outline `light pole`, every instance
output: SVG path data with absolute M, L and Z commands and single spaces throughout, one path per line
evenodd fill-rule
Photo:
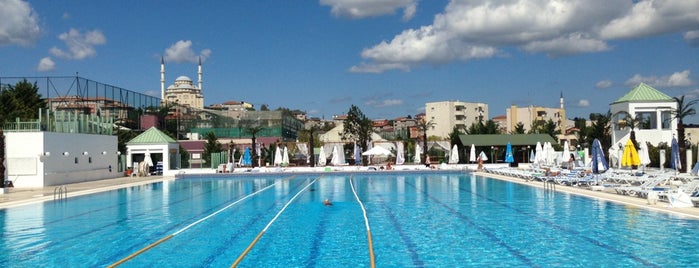
M 493 146 L 491 146 L 491 153 L 490 151 L 491 157 L 491 163 L 494 163 L 494 160 L 493 155 L 495 147 Z

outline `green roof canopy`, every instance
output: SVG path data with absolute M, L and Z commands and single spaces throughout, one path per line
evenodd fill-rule
M 160 144 L 177 143 L 177 141 L 172 138 L 161 131 L 154 127 L 152 127 L 126 143 L 127 145 L 144 144 Z
M 644 83 L 640 83 L 639 85 L 634 88 L 626 94 L 614 102 L 612 103 L 631 102 L 656 102 L 663 101 L 661 102 L 673 101 L 673 99 L 667 95 L 652 87 Z
M 542 143 L 546 142 L 557 143 L 549 134 L 483 134 L 481 135 L 459 135 L 460 142 L 464 146 L 470 146 L 472 143 L 476 146 L 505 146 L 509 142 L 513 146 L 519 146 L 534 145 L 538 142 Z

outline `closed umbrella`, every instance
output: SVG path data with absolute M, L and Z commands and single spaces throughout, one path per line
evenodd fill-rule
M 471 162 L 475 162 L 476 160 L 476 154 L 475 145 L 473 144 L 471 144 L 469 156 L 469 161 Z
M 505 161 L 507 163 L 513 163 L 514 161 L 513 153 L 512 148 L 512 146 L 510 142 L 508 142 L 506 146 Z
M 357 143 L 355 141 L 354 145 L 353 156 L 355 161 L 355 165 L 359 165 L 361 162 L 361 150 Z
M 563 149 L 562 158 L 560 162 L 565 164 L 570 157 L 569 143 L 567 140 L 564 142 Z M 572 169 L 572 166 L 568 167 L 568 168 Z
M 318 165 L 320 166 L 324 166 L 326 165 L 327 157 L 324 148 L 324 146 L 321 146 L 320 148 L 318 160 Z
M 244 153 L 242 163 L 243 166 L 248 166 L 252 164 L 252 161 L 250 147 L 246 147 Z
M 415 146 L 415 150 L 414 163 L 416 164 L 420 164 L 421 162 L 421 150 L 419 144 L 416 143 Z
M 289 156 L 287 147 L 285 146 L 283 150 L 282 157 L 282 161 L 281 165 L 283 165 L 287 166 L 289 163 Z
M 598 139 L 594 139 L 592 145 L 591 149 L 592 165 L 592 169 L 593 173 L 601 173 L 607 170 L 609 167 L 604 156 L 604 152 L 601 145 L 600 141 Z
M 640 163 L 640 159 L 637 151 L 630 139 L 627 141 L 623 151 L 623 153 L 621 161 L 622 166 L 638 166 Z
M 276 146 L 274 160 L 274 165 L 277 166 L 282 164 L 282 155 L 281 148 L 278 146 Z
M 650 164 L 651 162 L 649 154 L 649 150 L 646 142 L 640 142 L 638 153 L 639 153 L 640 163 L 641 168 L 642 166 L 643 171 L 645 171 L 645 166 Z
M 532 162 L 539 164 L 543 164 L 545 157 L 543 151 L 544 151 L 542 146 L 541 142 L 537 142 L 535 149 L 535 156 L 533 157 L 534 161 Z
M 403 154 L 404 148 L 403 142 L 397 142 L 396 151 L 397 149 L 396 158 L 396 165 L 400 165 L 404 164 L 405 160 L 404 153 Z
M 487 155 L 482 151 L 481 151 L 479 155 L 479 157 L 480 157 L 482 161 L 487 161 L 488 159 Z
M 457 164 L 459 161 L 458 146 L 455 144 L 452 149 L 450 154 L 448 163 L 451 164 Z
M 673 137 L 671 144 L 671 164 L 670 162 L 671 167 L 677 171 L 681 170 L 681 165 L 679 147 L 678 143 L 676 138 Z

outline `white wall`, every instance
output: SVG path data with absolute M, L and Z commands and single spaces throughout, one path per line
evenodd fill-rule
M 42 187 L 119 177 L 124 176 L 116 171 L 117 163 L 117 136 L 65 133 L 41 132 L 6 132 L 7 155 L 8 161 L 8 179 L 12 180 L 15 187 L 20 188 Z M 111 164 L 111 172 L 108 170 Z

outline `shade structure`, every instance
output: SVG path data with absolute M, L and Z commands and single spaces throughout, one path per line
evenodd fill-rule
M 281 165 L 283 159 L 282 158 L 282 152 L 280 147 L 278 146 L 276 146 L 274 158 L 273 163 L 276 166 Z
M 252 164 L 252 160 L 250 148 L 248 147 L 246 147 L 244 153 L 242 163 L 243 166 L 249 166 Z
M 404 164 L 405 160 L 404 153 L 403 154 L 404 148 L 403 142 L 397 142 L 396 148 L 397 152 L 396 155 L 396 159 L 395 163 L 396 165 L 400 165 Z
M 455 144 L 451 150 L 448 162 L 450 164 L 457 164 L 459 161 L 458 146 Z
M 469 156 L 469 161 L 471 162 L 475 162 L 476 160 L 476 154 L 475 145 L 473 144 L 471 144 Z
M 599 140 L 594 138 L 591 148 L 592 168 L 593 173 L 597 174 L 606 171 L 609 167 L 607 162 L 604 156 L 604 151 Z
M 681 164 L 679 147 L 677 139 L 673 137 L 671 144 L 671 158 L 670 167 L 678 171 L 680 170 L 682 165 Z
M 416 143 L 415 146 L 415 152 L 414 159 L 414 163 L 417 164 L 421 163 L 421 150 L 419 144 Z
M 623 153 L 621 161 L 622 166 L 636 166 L 640 165 L 640 159 L 637 151 L 631 140 L 627 140 L 627 141 L 623 151 Z
M 320 166 L 324 166 L 326 165 L 327 157 L 323 146 L 321 146 L 320 149 L 318 159 L 318 165 Z
M 353 156 L 355 163 L 355 165 L 359 165 L 361 162 L 361 150 L 357 143 L 356 142 L 354 143 Z
M 480 157 L 482 161 L 487 161 L 488 159 L 487 155 L 482 151 L 479 153 L 479 157 Z
M 512 146 L 510 142 L 508 142 L 506 146 L 505 158 L 505 162 L 508 163 L 514 163 L 514 158 L 513 153 Z
M 282 153 L 282 161 L 281 165 L 286 166 L 289 164 L 289 155 L 287 147 L 285 146 Z

